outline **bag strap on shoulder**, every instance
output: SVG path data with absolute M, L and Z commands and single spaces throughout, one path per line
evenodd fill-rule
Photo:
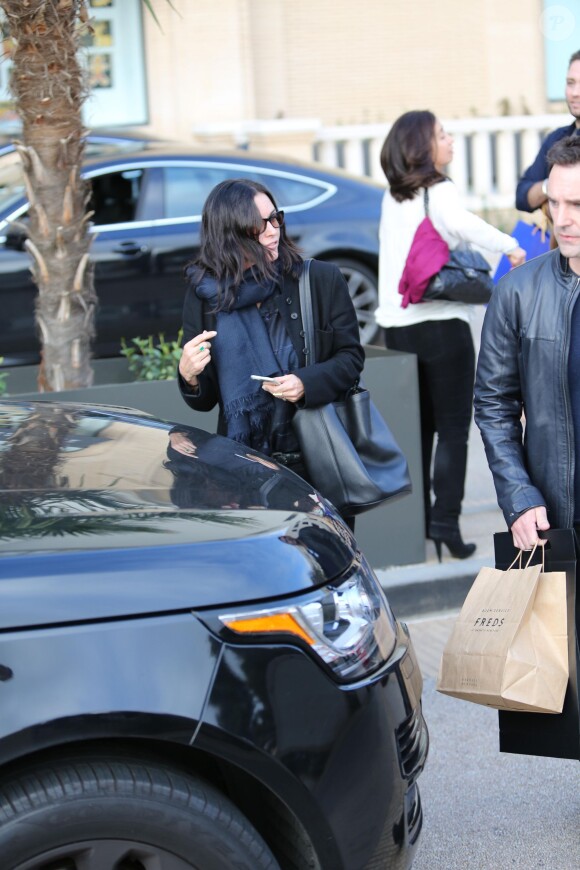
M 306 364 L 311 365 L 315 363 L 314 322 L 311 290 L 310 281 L 310 269 L 311 259 L 304 260 L 303 269 L 299 279 L 299 294 L 303 328 L 304 333 L 306 357 Z
M 429 194 L 428 189 L 426 186 L 423 191 L 423 198 L 425 214 L 428 218 L 429 214 Z
M 315 335 L 311 288 L 310 281 L 310 269 L 311 259 L 306 259 L 304 262 L 303 270 L 299 278 L 299 298 L 301 310 L 306 354 L 306 364 L 311 365 L 315 363 L 315 344 L 314 335 Z M 354 384 L 350 389 L 346 391 L 345 398 L 364 389 L 358 377 Z

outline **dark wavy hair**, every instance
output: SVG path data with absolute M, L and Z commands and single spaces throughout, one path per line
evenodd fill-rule
M 382 168 L 389 183 L 391 195 L 399 202 L 412 199 L 419 188 L 431 186 L 445 180 L 446 176 L 436 169 L 433 156 L 436 118 L 431 111 L 410 111 L 400 116 L 393 124 L 386 138 L 381 151 L 380 160 Z
M 284 224 L 280 227 L 279 255 L 276 261 L 271 260 L 266 249 L 259 242 L 261 217 L 254 200 L 258 193 L 263 193 L 271 200 L 274 211 L 278 209 L 273 195 L 265 186 L 253 180 L 240 178 L 223 181 L 214 187 L 208 196 L 203 208 L 200 239 L 201 247 L 197 258 L 187 267 L 186 274 L 196 285 L 207 272 L 217 279 L 218 289 L 218 309 L 228 308 L 242 279 L 243 273 L 250 262 L 256 281 L 268 281 L 280 273 L 300 275 L 303 261 L 298 248 L 287 236 Z

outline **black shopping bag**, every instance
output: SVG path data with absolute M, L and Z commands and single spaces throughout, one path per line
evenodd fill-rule
M 570 529 L 543 531 L 540 536 L 548 541 L 544 549 L 545 572 L 561 571 L 566 573 L 569 670 L 569 677 L 562 714 L 549 714 L 499 711 L 500 751 L 512 753 L 574 759 L 580 759 L 580 704 L 579 700 L 580 658 L 578 644 L 579 604 L 576 594 L 576 577 L 577 555 L 575 533 Z M 494 537 L 496 567 L 505 570 L 519 553 L 514 547 L 511 533 L 496 533 Z M 534 556 L 534 565 L 542 559 L 541 553 Z

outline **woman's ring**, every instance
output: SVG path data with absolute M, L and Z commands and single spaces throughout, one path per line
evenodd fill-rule
M 205 350 L 203 349 L 205 349 L 203 344 L 199 346 L 199 351 L 201 352 Z

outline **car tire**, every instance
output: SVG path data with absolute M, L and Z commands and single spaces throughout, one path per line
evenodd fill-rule
M 61 870 L 148 870 L 153 867 L 169 870 L 279 870 L 279 865 L 261 837 L 241 812 L 217 789 L 200 779 L 160 765 L 133 761 L 109 761 L 98 758 L 38 767 L 0 786 L 0 864 L 3 870 Z
M 359 324 L 361 343 L 365 345 L 377 343 L 380 331 L 374 318 L 374 312 L 378 303 L 378 275 L 371 267 L 356 260 L 344 258 L 331 260 L 340 270 L 346 279 L 351 297 L 357 313 Z

